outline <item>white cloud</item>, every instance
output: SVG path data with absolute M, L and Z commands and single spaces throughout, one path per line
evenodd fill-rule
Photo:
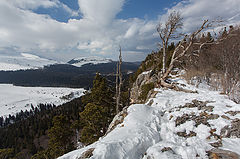
M 56 7 L 59 2 L 58 0 L 8 0 L 8 3 L 15 6 L 16 7 L 24 9 L 35 9 L 39 7 L 49 8 L 52 7 Z M 6 0 L 2 0 L 4 1 Z
M 78 0 L 80 9 L 84 17 L 84 18 L 94 21 L 98 24 L 107 24 L 112 21 L 115 17 L 121 10 L 124 3 L 124 0 L 100 0 Z
M 235 15 L 239 15 L 240 9 L 240 1 L 238 0 L 187 0 L 189 1 L 184 1 L 179 3 L 175 6 L 173 8 L 169 9 L 169 12 L 173 10 L 178 10 L 181 12 L 183 19 L 184 17 L 184 22 L 183 31 L 187 32 L 192 31 L 203 22 L 203 20 L 209 19 L 210 20 L 222 19 L 224 20 L 226 24 L 236 23 L 240 22 L 240 16 Z M 236 18 L 231 20 L 232 17 Z
M 156 26 L 159 20 L 149 20 L 136 18 L 128 19 L 116 19 L 116 15 L 121 11 L 124 4 L 124 0 L 79 0 L 80 11 L 73 11 L 65 5 L 56 0 L 0 0 L 0 50 L 7 50 L 3 48 L 10 48 L 12 53 L 14 49 L 19 52 L 26 51 L 53 57 L 68 59 L 74 56 L 85 56 L 89 54 L 94 55 L 94 54 L 103 55 L 112 58 L 117 58 L 119 45 L 123 47 L 124 57 L 127 60 L 139 60 L 144 58 L 146 54 L 156 49 L 159 39 L 156 33 Z M 213 19 L 219 16 L 230 21 L 227 23 L 234 23 L 240 20 L 239 10 L 240 6 L 239 0 L 188 0 L 190 1 L 180 2 L 168 10 L 169 13 L 172 10 L 180 10 L 184 19 L 184 31 L 189 32 L 195 29 L 205 18 L 209 18 Z M 39 7 L 63 7 L 69 14 L 74 15 L 82 14 L 83 19 L 71 19 L 65 23 L 56 21 L 47 15 L 42 15 L 34 13 L 32 9 Z M 162 20 L 168 16 L 167 15 L 159 15 L 159 19 Z

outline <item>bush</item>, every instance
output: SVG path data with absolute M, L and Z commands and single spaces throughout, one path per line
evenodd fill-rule
M 139 100 L 141 100 L 142 102 L 146 102 L 145 101 L 147 98 L 147 96 L 150 90 L 152 90 L 154 87 L 154 83 L 150 83 L 142 85 L 141 90 L 141 95 L 139 96 Z

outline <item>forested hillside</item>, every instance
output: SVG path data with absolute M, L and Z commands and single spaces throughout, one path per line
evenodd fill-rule
M 36 86 L 59 87 L 63 87 L 84 88 L 88 89 L 92 86 L 92 82 L 96 73 L 99 72 L 105 76 L 110 80 L 112 80 L 115 78 L 114 75 L 116 71 L 116 62 L 112 62 L 110 63 L 97 64 L 95 65 L 91 64 L 87 64 L 80 67 L 76 67 L 71 65 L 63 64 L 58 64 L 54 65 L 46 66 L 42 69 L 32 70 L 8 71 L 0 71 L 0 83 L 7 83 L 22 86 Z M 122 71 L 124 76 L 128 76 L 128 74 L 134 72 L 138 68 L 138 64 L 125 62 L 122 65 Z

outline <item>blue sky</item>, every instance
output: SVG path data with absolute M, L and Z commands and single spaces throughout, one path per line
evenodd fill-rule
M 126 0 L 121 12 L 117 14 L 117 18 L 123 19 L 132 18 L 140 18 L 145 19 L 143 18 L 152 19 L 157 19 L 159 14 L 160 15 L 166 12 L 167 8 L 169 8 L 175 5 L 176 3 L 182 1 L 180 0 Z M 49 8 L 40 7 L 38 8 L 33 10 L 33 12 L 40 14 L 47 14 L 51 16 L 54 19 L 61 22 L 67 22 L 69 19 L 73 18 L 80 19 L 82 18 L 81 14 L 74 16 L 71 15 L 61 7 Z M 71 9 L 77 12 L 79 9 L 78 0 L 58 0 L 62 3 L 66 5 Z
M 126 61 L 141 61 L 153 50 L 157 50 L 160 39 L 156 31 L 156 27 L 159 22 L 163 23 L 170 12 L 175 11 L 179 11 L 183 18 L 183 27 L 181 32 L 189 33 L 193 31 L 206 19 L 212 20 L 221 17 L 228 24 L 239 24 L 240 20 L 240 5 L 239 0 L 186 0 L 182 1 L 178 0 L 0 0 L 0 55 L 6 55 L 19 54 L 23 52 L 37 55 L 65 62 L 75 57 L 92 56 L 97 56 L 109 58 L 116 60 L 118 56 L 119 45 L 121 45 L 123 53 L 123 59 Z
M 116 17 L 123 18 L 135 18 L 133 17 L 142 18 L 157 19 L 158 15 L 164 14 L 166 12 L 166 8 L 169 8 L 175 5 L 176 3 L 182 1 L 180 0 L 128 0 L 125 3 L 124 7 L 123 5 L 123 11 L 119 13 L 120 14 Z

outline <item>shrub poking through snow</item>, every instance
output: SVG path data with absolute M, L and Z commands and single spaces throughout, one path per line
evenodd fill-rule
M 143 102 L 145 102 L 145 101 L 147 98 L 147 96 L 150 90 L 152 90 L 154 87 L 154 83 L 150 83 L 142 85 L 141 89 L 142 91 L 140 97 L 139 95 L 139 99 Z

